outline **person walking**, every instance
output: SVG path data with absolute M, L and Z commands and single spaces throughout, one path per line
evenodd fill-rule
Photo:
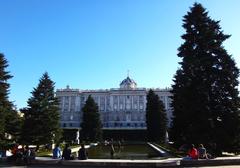
M 110 154 L 112 160 L 114 158 L 115 150 L 112 142 L 110 145 Z

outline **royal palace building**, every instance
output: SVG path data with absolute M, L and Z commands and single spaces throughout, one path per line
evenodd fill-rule
M 103 90 L 86 90 L 72 89 L 68 86 L 64 89 L 57 89 L 56 94 L 60 101 L 60 107 L 61 127 L 64 129 L 81 129 L 80 125 L 82 118 L 82 112 L 81 110 L 90 94 L 98 105 L 102 123 L 103 125 L 103 130 L 146 130 L 146 124 L 145 122 L 146 118 L 146 99 L 147 93 L 149 89 L 143 88 L 138 88 L 136 82 L 128 77 L 122 81 L 119 88 L 115 88 Z M 172 112 L 170 106 L 171 100 L 170 95 L 171 97 L 170 89 L 153 89 L 162 101 L 164 105 L 166 110 L 169 124 L 171 121 Z

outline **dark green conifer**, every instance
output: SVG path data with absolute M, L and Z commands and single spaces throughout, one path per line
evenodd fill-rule
M 95 102 L 93 98 L 90 96 L 89 96 L 84 107 L 82 109 L 83 113 L 81 127 L 81 140 L 84 140 L 92 142 L 100 141 L 102 138 L 102 126 L 99 113 L 98 106 Z
M 173 139 L 177 144 L 190 143 L 199 143 L 212 144 L 216 145 L 218 151 L 233 151 L 239 148 L 239 135 L 240 131 L 239 112 L 239 93 L 237 88 L 238 84 L 239 71 L 233 59 L 223 47 L 223 42 L 231 36 L 224 34 L 219 25 L 219 21 L 212 20 L 208 15 L 208 13 L 199 3 L 195 3 L 189 12 L 184 17 L 183 22 L 183 28 L 187 31 L 182 37 L 184 43 L 180 46 L 178 56 L 183 59 L 180 63 L 181 66 L 176 73 L 172 92 L 173 94 L 173 122 L 171 134 Z
M 22 139 L 23 143 L 28 144 L 34 144 L 38 145 L 47 144 L 52 142 L 52 140 L 58 141 L 60 137 L 61 131 L 60 127 L 59 108 L 59 102 L 54 95 L 54 83 L 49 77 L 48 73 L 44 73 L 39 82 L 38 87 L 33 89 L 32 96 L 28 101 L 28 107 L 21 110 L 24 114 L 24 122 L 23 126 Z
M 12 77 L 8 71 L 5 69 L 8 67 L 8 63 L 3 54 L 1 52 L 0 54 L 0 140 L 2 144 L 5 139 L 6 127 L 7 118 L 8 114 L 12 109 L 12 104 L 8 99 L 9 89 L 10 85 L 8 82 L 8 80 L 12 78 Z
M 16 110 L 12 108 L 13 109 L 10 109 L 6 115 L 5 126 L 5 132 L 9 134 L 10 136 L 11 134 L 11 138 L 12 142 L 15 141 L 15 142 L 19 142 L 19 140 L 21 136 L 22 129 L 23 119 L 20 115 Z
M 148 137 L 148 140 L 153 141 L 160 141 L 164 142 L 167 129 L 167 121 L 166 112 L 163 103 L 159 98 L 159 96 L 155 94 L 153 90 L 150 89 L 147 96 L 146 115 L 146 121 Z

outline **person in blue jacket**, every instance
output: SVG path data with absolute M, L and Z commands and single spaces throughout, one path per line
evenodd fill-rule
M 61 156 L 61 147 L 60 149 L 59 144 L 56 144 L 55 148 L 53 150 L 53 159 L 56 159 L 61 158 L 62 154 Z

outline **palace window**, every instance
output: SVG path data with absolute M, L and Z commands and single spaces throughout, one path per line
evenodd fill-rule
M 117 104 L 114 104 L 114 110 L 117 110 Z

